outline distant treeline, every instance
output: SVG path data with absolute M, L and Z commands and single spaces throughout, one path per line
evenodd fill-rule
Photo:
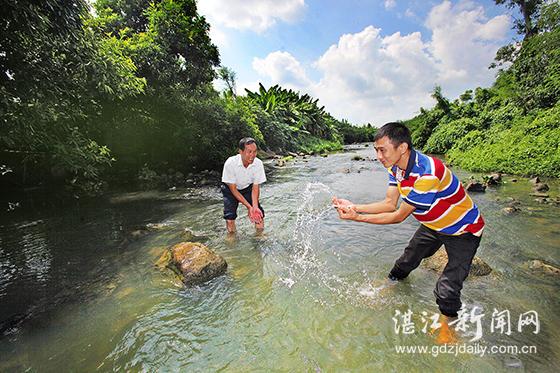
M 311 97 L 275 86 L 236 96 L 234 72 L 220 65 L 219 51 L 209 38 L 209 24 L 198 14 L 195 0 L 97 0 L 90 6 L 86 0 L 4 1 L 0 18 L 0 117 L 2 128 L 0 134 L 0 186 L 18 188 L 40 184 L 61 184 L 74 191 L 93 194 L 102 191 L 109 181 L 130 182 L 147 170 L 162 172 L 171 169 L 186 173 L 194 170 L 219 168 L 225 159 L 236 151 L 237 140 L 245 136 L 255 137 L 261 148 L 278 152 L 295 151 L 318 152 L 339 149 L 344 142 L 371 141 L 375 129 L 370 126 L 358 127 L 332 117 Z M 211 82 L 217 77 L 223 79 L 228 88 L 223 92 L 216 91 Z
M 412 132 L 415 145 L 429 153 L 447 153 L 449 162 L 469 170 L 486 172 L 497 171 L 522 175 L 537 175 L 560 177 L 560 83 L 560 6 L 558 2 L 530 1 L 510 1 L 510 6 L 528 3 L 530 8 L 525 7 L 526 17 L 516 22 L 517 29 L 524 35 L 523 41 L 505 46 L 498 51 L 493 68 L 501 67 L 493 87 L 468 90 L 453 102 L 443 96 L 440 88 L 436 87 L 433 93 L 436 104 L 431 110 L 420 109 L 420 114 L 406 122 Z M 506 1 L 495 1 L 502 4 Z

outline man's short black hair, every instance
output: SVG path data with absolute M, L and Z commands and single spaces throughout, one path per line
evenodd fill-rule
M 245 146 L 248 145 L 252 144 L 256 144 L 256 142 L 253 138 L 249 137 L 244 137 L 246 138 L 242 138 L 239 142 L 239 149 L 241 150 L 245 150 Z
M 374 138 L 374 142 L 386 136 L 390 140 L 394 147 L 396 147 L 403 143 L 408 144 L 409 149 L 412 149 L 412 144 L 411 135 L 409 130 L 407 126 L 402 123 L 396 122 L 389 122 L 384 125 L 378 129 Z

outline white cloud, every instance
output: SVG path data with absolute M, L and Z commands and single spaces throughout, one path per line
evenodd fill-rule
M 305 8 L 304 0 L 285 0 L 281 1 L 271 0 L 202 0 L 197 3 L 200 13 L 206 16 L 213 27 L 226 27 L 241 30 L 251 30 L 257 32 L 262 32 L 273 26 L 278 20 L 286 22 L 291 22 L 295 21 L 301 17 Z
M 446 96 L 454 98 L 467 89 L 488 85 L 494 80 L 494 71 L 487 68 L 492 61 L 498 48 L 506 42 L 505 38 L 510 27 L 509 16 L 498 16 L 488 20 L 482 6 L 478 6 L 469 1 L 462 1 L 455 5 L 446 1 L 433 7 L 424 25 L 431 31 L 431 39 L 424 40 L 419 32 L 403 35 L 399 32 L 383 37 L 380 29 L 370 26 L 358 33 L 342 35 L 337 44 L 330 46 L 312 67 L 321 75 L 319 80 L 311 81 L 303 67 L 294 56 L 286 52 L 273 52 L 263 59 L 254 59 L 253 68 L 271 84 L 279 84 L 297 88 L 318 98 L 335 117 L 348 119 L 356 123 L 371 123 L 380 125 L 388 121 L 409 118 L 416 114 L 421 106 L 430 107 L 434 103 L 430 96 L 436 83 L 441 85 Z
M 448 0 L 443 3 L 432 8 L 425 23 L 428 28 L 432 30 L 432 38 L 430 44 L 431 52 L 441 65 L 440 69 L 442 73 L 440 74 L 441 84 L 449 88 L 453 94 L 457 94 L 461 87 L 470 82 L 477 84 L 489 84 L 493 78 L 493 72 L 486 69 L 492 61 L 496 51 L 503 43 L 510 26 L 510 18 L 504 15 L 495 17 L 489 20 L 485 15 L 484 8 L 469 1 L 462 1 L 454 7 Z
M 286 52 L 277 51 L 272 53 L 271 53 L 263 59 L 258 58 L 254 58 L 252 65 L 254 70 L 260 75 L 269 79 L 274 82 L 282 82 L 283 85 L 290 88 L 300 89 L 307 86 L 311 83 L 307 77 L 304 69 L 301 65 L 299 61 L 294 58 L 290 53 Z
M 384 3 L 385 10 L 386 9 L 390 9 L 395 7 L 396 5 L 396 0 L 385 0 Z
M 342 36 L 337 45 L 333 45 L 317 62 L 317 68 L 323 73 L 323 77 L 313 88 L 313 92 L 333 115 L 346 118 L 359 123 L 372 122 L 378 125 L 390 120 L 407 118 L 422 105 L 430 104 L 430 91 L 433 86 L 433 77 L 438 74 L 434 61 L 428 53 L 419 32 L 403 36 L 399 32 L 386 37 L 381 37 L 379 29 L 369 26 L 359 33 Z

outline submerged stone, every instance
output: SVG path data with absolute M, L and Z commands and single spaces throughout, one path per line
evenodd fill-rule
M 143 229 L 139 229 L 129 232 L 128 237 L 132 240 L 137 240 L 149 234 L 149 233 L 147 230 Z
M 552 276 L 560 276 L 560 268 L 558 268 L 552 265 L 544 263 L 543 261 L 539 260 L 532 260 L 530 261 L 525 263 L 525 266 L 529 269 L 536 273 Z
M 432 256 L 427 258 L 422 261 L 422 265 L 426 268 L 441 273 L 447 264 L 448 260 L 447 253 L 443 246 Z M 492 268 L 485 262 L 477 256 L 475 256 L 470 269 L 469 276 L 486 276 L 492 272 Z
M 190 228 L 186 228 L 180 233 L 179 237 L 183 240 L 181 241 L 196 242 L 200 242 L 205 241 L 209 238 L 208 237 L 204 235 L 197 232 L 193 232 Z
M 521 210 L 518 207 L 514 206 L 509 206 L 504 208 L 503 207 L 502 211 L 507 214 L 513 214 L 518 212 Z
M 174 221 L 166 221 L 168 222 L 158 223 L 150 223 L 146 224 L 145 228 L 150 231 L 161 231 L 166 230 L 171 228 L 178 223 Z

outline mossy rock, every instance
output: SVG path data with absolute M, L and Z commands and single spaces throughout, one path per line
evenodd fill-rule
M 471 192 L 481 193 L 485 192 L 486 188 L 486 185 L 483 184 L 478 182 L 469 182 L 465 187 L 466 191 Z
M 217 254 L 201 243 L 197 242 L 182 242 L 173 246 L 170 250 L 166 250 L 157 261 L 155 264 L 160 270 L 171 269 L 174 273 L 179 275 L 181 280 L 185 285 L 190 286 L 206 282 L 215 277 L 222 275 L 227 269 L 227 263 L 224 258 Z
M 160 269 L 164 269 L 169 267 L 171 262 L 172 258 L 171 252 L 169 250 L 165 250 L 158 260 L 156 261 L 155 266 L 159 268 Z
M 201 243 L 195 242 L 182 242 L 171 247 L 172 260 L 176 267 L 182 274 L 184 278 L 184 282 L 187 286 L 199 284 L 207 281 L 224 273 L 227 269 L 227 264 L 224 258 L 218 255 Z

